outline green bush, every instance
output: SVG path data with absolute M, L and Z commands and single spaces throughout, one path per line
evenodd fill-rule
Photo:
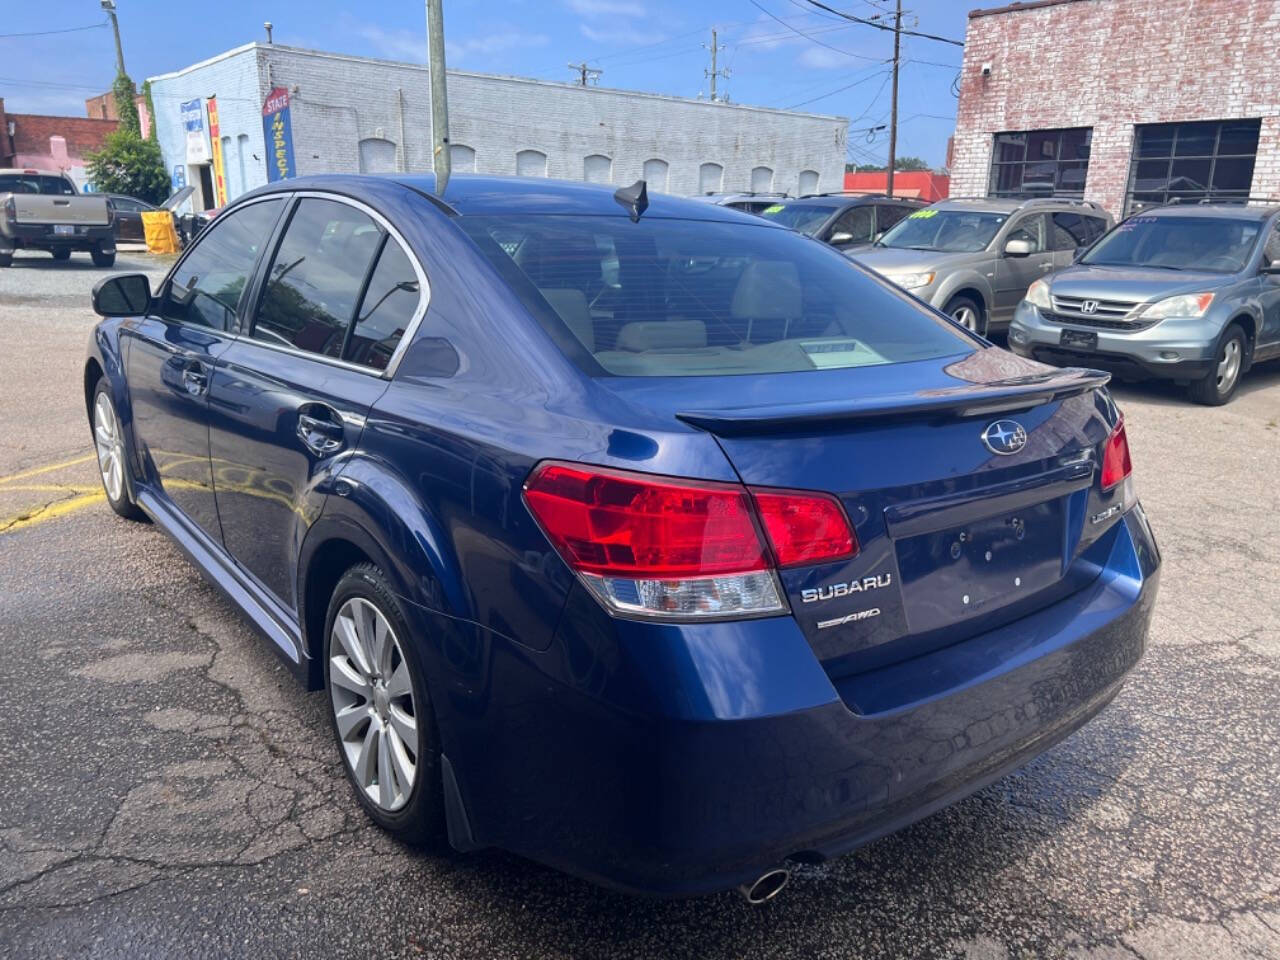
M 156 204 L 163 202 L 170 193 L 170 180 L 165 168 L 159 145 L 155 140 L 142 140 L 135 129 L 131 131 L 123 125 L 107 136 L 102 151 L 86 155 L 86 169 L 90 180 L 99 192 L 126 194 Z

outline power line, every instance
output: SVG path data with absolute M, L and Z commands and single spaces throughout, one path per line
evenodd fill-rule
M 885 76 L 885 80 L 873 98 L 872 103 L 879 97 L 888 81 L 890 70 L 883 70 L 869 75 L 863 78 L 820 95 L 783 108 L 789 110 L 815 102 L 852 88 L 879 76 Z
M 869 26 L 879 30 L 919 37 L 960 47 L 964 46 L 963 42 L 933 34 L 890 26 L 877 22 L 873 19 L 864 18 L 842 12 L 823 3 L 818 0 L 806 0 L 809 4 L 852 22 Z
M 876 58 L 852 53 L 824 42 L 792 25 L 785 22 L 755 0 L 749 0 L 752 4 L 768 16 L 796 34 L 811 42 L 848 57 L 878 62 L 884 62 Z
M 43 31 L 27 32 L 0 34 L 0 39 L 23 38 L 44 36 L 62 34 L 102 28 L 108 25 L 108 21 L 105 20 L 98 23 L 77 27 Z

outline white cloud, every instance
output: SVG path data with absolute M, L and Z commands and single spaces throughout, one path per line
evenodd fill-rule
M 824 69 L 849 68 L 854 61 L 849 57 L 836 51 L 818 46 L 811 46 L 802 51 L 798 59 L 799 63 L 804 66 L 816 69 Z
M 597 43 L 609 45 L 632 46 L 638 46 L 657 43 L 666 39 L 666 34 L 659 32 L 638 31 L 623 25 L 616 29 L 599 29 L 584 23 L 579 28 L 583 36 Z
M 490 55 L 505 52 L 510 50 L 546 46 L 549 42 L 549 37 L 544 34 L 534 34 L 516 31 L 506 31 L 457 42 L 446 42 L 446 54 L 451 62 L 465 59 L 475 54 Z
M 478 55 L 483 56 L 497 54 L 511 50 L 545 46 L 549 41 L 548 35 L 506 30 L 463 40 L 446 42 L 446 56 L 451 66 Z M 400 30 L 389 31 L 372 24 L 361 24 L 355 28 L 357 34 L 369 42 L 379 56 L 415 63 L 425 63 L 427 59 L 427 39 L 425 27 L 422 31 Z
M 407 30 L 389 31 L 372 24 L 363 24 L 358 27 L 356 32 L 371 44 L 379 55 L 392 59 L 424 64 L 427 59 L 427 41 L 425 28 L 421 33 Z
M 643 4 L 634 0 L 565 0 L 565 5 L 574 12 L 587 17 L 596 17 L 616 15 L 641 17 L 645 16 L 647 12 Z

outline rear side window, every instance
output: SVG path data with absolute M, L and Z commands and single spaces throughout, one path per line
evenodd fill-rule
M 367 214 L 345 203 L 317 198 L 303 198 L 297 205 L 272 262 L 251 335 L 260 340 L 334 358 L 342 357 L 345 340 L 372 261 L 382 242 L 383 231 Z
M 37 174 L 0 174 L 0 193 L 42 194 L 51 195 L 78 195 L 74 185 L 63 177 Z
M 1088 232 L 1088 244 L 1092 242 L 1106 233 L 1108 228 L 1106 220 L 1096 217 L 1090 217 L 1086 216 L 1084 218 Z
M 1077 214 L 1068 212 L 1060 212 L 1051 214 L 1053 245 L 1054 250 L 1074 250 L 1089 243 L 1090 233 L 1084 218 Z
M 382 370 L 386 368 L 417 310 L 421 299 L 420 282 L 412 264 L 399 243 L 387 236 L 361 303 L 344 358 L 352 362 Z
M 859 267 L 830 247 L 764 224 L 645 218 L 634 224 L 624 217 L 540 215 L 458 217 L 456 223 L 467 232 L 537 319 L 571 358 L 592 375 L 647 376 L 692 376 L 774 373 L 886 364 L 966 354 L 975 344 L 949 323 Z
M 220 217 L 201 234 L 196 246 L 181 262 L 165 292 L 160 309 L 163 318 L 204 326 L 223 332 L 235 326 L 238 303 L 262 248 L 268 240 L 284 203 L 276 198 L 244 206 Z

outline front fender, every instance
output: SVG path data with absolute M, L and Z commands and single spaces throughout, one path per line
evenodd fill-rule
M 964 268 L 947 276 L 931 296 L 930 303 L 939 309 L 943 309 L 953 296 L 958 292 L 965 289 L 977 290 L 983 300 L 982 305 L 989 317 L 994 301 L 994 289 L 990 278 L 977 268 Z

